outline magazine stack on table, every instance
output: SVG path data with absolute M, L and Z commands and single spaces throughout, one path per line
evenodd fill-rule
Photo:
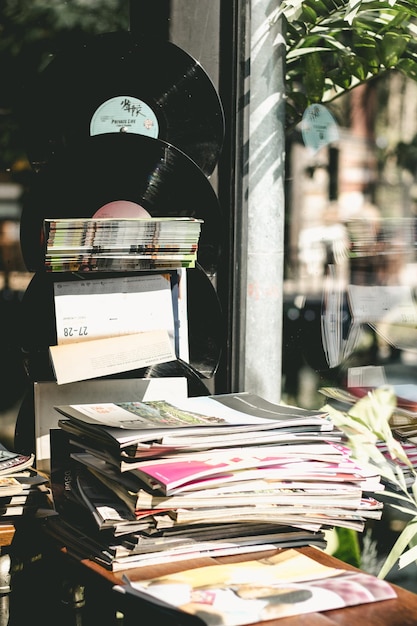
M 39 473 L 34 467 L 34 454 L 28 455 L 13 451 L 0 444 L 0 522 L 14 522 L 24 516 L 43 517 L 55 514 L 52 504 L 51 493 L 47 477 Z
M 109 569 L 115 570 L 195 557 L 257 552 L 266 549 L 312 545 L 326 547 L 324 531 L 335 526 L 363 530 L 366 520 L 381 518 L 382 506 L 375 494 L 383 488 L 376 468 L 363 467 L 351 458 L 342 433 L 334 426 L 326 413 L 270 403 L 254 394 L 237 393 L 186 399 L 177 404 L 162 402 L 133 402 L 62 406 L 56 407 L 63 417 L 59 422 L 61 439 L 68 448 L 67 463 L 53 471 L 52 482 L 58 485 L 56 502 L 59 518 L 47 523 L 47 529 L 77 554 L 86 554 Z M 55 449 L 51 456 L 62 460 L 66 456 Z

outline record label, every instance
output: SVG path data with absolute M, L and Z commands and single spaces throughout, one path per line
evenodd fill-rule
M 104 133 L 121 132 L 131 132 L 155 138 L 157 138 L 159 133 L 159 127 L 157 118 L 151 108 L 144 102 L 137 98 L 126 96 L 118 96 L 110 99 L 105 102 L 97 109 L 92 118 L 90 126 L 90 134 L 95 135 Z
M 148 211 L 135 202 L 126 201 L 120 200 L 122 201 L 114 201 L 107 203 L 101 207 L 91 216 L 96 219 L 97 218 L 146 218 L 151 217 Z

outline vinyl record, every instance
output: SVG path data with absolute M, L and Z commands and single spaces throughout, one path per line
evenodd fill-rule
M 77 145 L 90 135 L 112 132 L 136 133 L 161 139 L 177 147 L 193 159 L 207 176 L 213 172 L 218 160 L 224 137 L 224 117 L 221 102 L 212 81 L 197 60 L 171 42 L 138 41 L 131 32 L 113 32 L 95 36 L 80 44 L 61 51 L 31 83 L 24 88 L 17 107 L 29 159 L 36 170 L 48 162 L 57 149 Z
M 16 415 L 14 426 L 14 448 L 22 454 L 35 454 L 36 450 L 35 439 L 35 417 L 34 394 L 33 384 L 26 391 Z
M 28 269 L 33 272 L 44 268 L 43 219 L 48 218 L 91 218 L 106 204 L 123 201 L 135 203 L 144 209 L 153 217 L 190 217 L 203 219 L 198 251 L 198 261 L 208 273 L 216 270 L 220 249 L 220 239 L 223 229 L 221 212 L 216 194 L 209 180 L 191 159 L 175 147 L 161 140 L 133 134 L 101 134 L 89 138 L 74 148 L 68 148 L 56 154 L 42 170 L 32 178 L 31 186 L 23 203 L 20 231 L 22 255 Z
M 61 273 L 57 274 L 51 273 L 37 272 L 32 277 L 21 299 L 19 325 L 21 330 L 19 334 L 20 346 L 24 353 L 36 354 L 38 352 L 48 351 L 49 346 L 57 345 L 57 333 L 55 311 L 55 287 L 56 283 L 76 282 L 79 294 L 83 290 L 89 294 L 102 292 L 102 282 L 108 279 L 115 279 L 115 274 L 102 272 L 95 274 Z M 173 303 L 176 296 L 174 290 L 176 286 L 176 273 L 173 272 L 171 291 L 173 295 Z M 122 278 L 137 277 L 138 273 L 123 273 Z M 140 272 L 141 276 L 146 276 L 147 272 Z M 155 275 L 152 271 L 148 275 Z
M 32 278 L 21 300 L 19 325 L 21 329 L 20 336 L 20 346 L 28 373 L 32 380 L 56 380 L 49 355 L 49 346 L 57 344 L 54 292 L 54 283 L 68 281 L 100 281 L 109 277 L 114 279 L 114 274 L 88 275 L 87 280 L 77 274 L 67 273 L 57 275 L 38 271 Z M 202 267 L 187 270 L 187 304 L 189 355 L 189 365 L 200 378 L 211 378 L 217 369 L 222 351 L 224 334 L 221 308 L 214 288 Z M 143 377 L 143 370 L 135 371 L 120 373 L 119 377 Z M 169 367 L 165 363 L 157 367 Z
M 198 264 L 195 268 L 187 270 L 187 301 L 189 348 L 189 361 L 200 374 L 207 378 L 210 378 L 217 372 L 226 337 L 222 309 L 217 293 L 210 279 Z
M 31 454 L 36 452 L 35 433 L 35 405 L 33 384 L 26 388 L 21 401 L 12 414 L 10 410 L 6 416 L 10 432 L 10 440 L 9 444 L 12 449 L 16 449 L 23 454 Z M 125 373 L 111 377 L 124 379 L 131 378 L 147 378 L 185 377 L 187 382 L 187 395 L 190 397 L 210 395 L 210 391 L 201 378 L 200 374 L 188 363 L 178 359 L 170 362 L 151 366 L 132 372 Z M 54 377 L 50 375 L 47 379 L 37 379 L 44 381 L 48 380 L 53 381 Z
M 189 397 L 209 395 L 211 393 L 203 381 L 201 375 L 191 364 L 179 359 L 165 363 L 154 365 L 144 369 L 142 372 L 139 372 L 143 378 L 179 377 L 185 377 L 187 381 L 187 392 Z

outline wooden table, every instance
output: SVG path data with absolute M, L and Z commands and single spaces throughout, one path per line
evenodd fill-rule
M 113 585 L 121 583 L 123 572 L 114 573 L 107 571 L 87 558 L 78 560 L 68 556 L 64 549 L 60 552 L 64 563 L 72 563 L 74 576 L 80 576 L 81 586 L 88 597 L 88 589 L 96 589 L 85 601 L 93 603 L 97 624 L 118 624 L 115 617 L 114 622 L 108 621 L 110 613 L 114 614 L 119 610 L 123 615 L 123 626 L 138 626 L 138 624 L 150 624 L 158 622 L 158 614 L 148 610 L 139 599 L 112 591 Z M 392 585 L 398 595 L 396 599 L 382 601 L 318 613 L 314 613 L 299 617 L 282 618 L 261 623 L 270 626 L 296 626 L 302 620 L 310 626 L 383 626 L 417 626 L 417 595 L 398 586 Z M 227 563 L 248 560 L 241 556 L 231 556 L 217 559 L 203 558 L 185 562 L 125 570 L 131 580 L 137 580 L 164 575 L 186 569 L 213 564 L 219 562 Z M 353 570 L 356 569 L 314 548 L 305 547 L 298 550 L 324 564 L 335 567 Z M 164 626 L 182 626 L 180 623 L 163 619 Z M 91 624 L 88 620 L 80 622 L 80 614 L 73 623 Z M 257 559 L 271 554 L 271 552 L 257 553 Z M 102 616 L 97 613 L 99 606 L 103 611 Z

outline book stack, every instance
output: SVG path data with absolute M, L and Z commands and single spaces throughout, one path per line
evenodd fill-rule
M 337 526 L 362 530 L 367 519 L 380 519 L 383 508 L 375 494 L 382 489 L 377 469 L 364 468 L 351 458 L 342 433 L 334 426 L 325 413 L 270 403 L 251 392 L 184 399 L 174 403 L 161 401 L 71 405 L 56 407 L 62 416 L 59 425 L 68 445 L 68 464 L 61 468 L 61 481 L 65 480 L 65 489 L 57 489 L 65 495 L 56 501 L 59 518 L 48 525 L 49 531 L 81 555 L 88 537 L 95 541 L 88 546 L 91 557 L 109 569 L 115 570 L 206 555 L 213 556 L 313 544 L 325 547 L 324 530 Z
M 176 218 L 151 217 L 147 218 L 122 218 L 116 219 L 108 218 L 44 219 L 45 257 L 45 269 L 50 272 L 94 271 L 121 272 L 144 270 L 164 270 L 195 267 L 202 220 L 193 218 Z
M 56 514 L 52 505 L 51 494 L 47 477 L 42 475 L 34 469 L 34 455 L 27 455 L 8 450 L 4 445 L 0 443 L 0 518 L 1 522 L 14 521 L 25 516 L 43 517 Z

